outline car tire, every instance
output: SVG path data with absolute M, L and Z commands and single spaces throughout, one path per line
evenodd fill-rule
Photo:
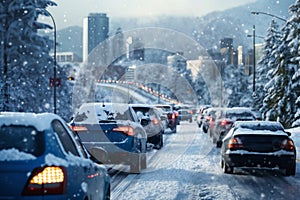
M 227 163 L 223 160 L 221 163 L 221 167 L 222 167 L 224 173 L 228 174 L 232 174 L 233 172 L 233 167 L 228 166 L 228 164 L 225 164 Z
M 177 133 L 177 126 L 175 124 L 175 126 L 171 128 L 172 133 Z
M 163 134 L 161 133 L 160 132 L 157 136 L 155 147 L 155 149 L 161 149 L 163 146 Z
M 222 141 L 218 140 L 216 143 L 216 147 L 219 148 L 221 148 L 222 144 Z
M 141 165 L 142 167 L 141 163 L 142 159 L 141 153 L 133 153 L 130 166 L 130 173 L 139 174 L 141 171 Z
M 296 164 L 294 163 L 293 165 L 286 168 L 286 172 L 285 175 L 288 176 L 294 176 L 296 172 Z
M 204 133 L 207 133 L 208 130 L 203 124 L 202 129 Z

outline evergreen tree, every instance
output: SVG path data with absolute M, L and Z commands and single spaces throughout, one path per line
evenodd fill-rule
M 256 111 L 258 111 L 265 112 L 261 109 L 263 105 L 263 100 L 265 96 L 268 89 L 268 87 L 266 87 L 267 83 L 269 82 L 271 78 L 269 74 L 267 73 L 272 73 L 272 69 L 274 69 L 275 63 L 275 55 L 273 55 L 273 53 L 274 49 L 278 48 L 279 42 L 281 35 L 279 31 L 279 27 L 277 23 L 273 20 L 272 19 L 269 29 L 267 30 L 267 34 L 265 38 L 263 50 L 263 55 L 258 63 L 257 68 L 256 93 L 255 93 L 253 106 Z
M 292 88 L 293 83 L 292 78 L 298 68 L 297 63 L 299 41 L 298 36 L 299 32 L 297 26 L 300 22 L 295 19 L 299 17 L 299 9 L 300 1 L 298 0 L 294 4 L 290 6 L 289 11 L 291 16 L 284 25 L 282 29 L 282 35 L 279 46 L 272 53 L 276 59 L 276 65 L 275 69 L 270 72 L 271 78 L 268 84 L 268 91 L 264 100 L 263 111 L 263 118 L 271 120 L 278 120 L 287 128 L 292 126 L 296 112 L 295 106 L 294 105 L 296 101 L 297 95 Z
M 292 107 L 294 112 L 292 113 L 297 112 L 293 116 L 293 122 L 292 126 L 299 126 L 300 124 L 300 70 L 300 44 L 299 46 L 300 39 L 300 35 L 299 37 L 300 30 L 299 26 L 300 22 L 300 1 L 298 0 L 294 4 L 290 6 L 289 11 L 291 15 L 291 16 L 288 21 L 291 25 L 291 31 L 288 36 L 288 37 L 290 41 L 288 44 L 288 48 L 290 49 L 291 56 L 290 61 L 290 65 L 291 67 L 295 72 L 292 77 L 292 93 L 294 94 L 293 99 L 293 101 L 291 107 Z
M 229 66 L 226 66 L 223 73 L 222 78 L 224 82 L 225 91 L 227 98 L 227 105 L 225 105 L 229 107 L 240 106 L 248 106 L 246 102 L 242 102 L 241 99 L 244 99 L 244 95 L 248 93 L 247 90 L 248 83 L 247 78 L 244 72 L 243 68 L 232 65 L 227 65 Z
M 1 25 L 0 29 L 1 35 L 1 47 L 0 51 L 2 76 L 0 81 L 8 86 L 4 92 L 4 110 L 15 111 L 38 112 L 53 112 L 53 90 L 50 84 L 50 77 L 53 77 L 53 71 L 54 67 L 53 58 L 49 53 L 53 47 L 53 41 L 47 37 L 43 37 L 37 32 L 40 30 L 52 28 L 50 25 L 38 22 L 39 15 L 46 15 L 50 14 L 45 10 L 49 6 L 55 6 L 56 4 L 50 0 L 2 0 L 0 4 L 1 11 L 0 20 Z M 57 88 L 58 99 L 61 93 L 67 95 L 67 87 L 61 86 Z M 65 109 L 64 105 L 60 106 L 59 103 L 64 103 L 65 101 L 58 101 L 58 107 Z M 58 70 L 57 77 L 59 78 L 63 73 Z M 66 85 L 61 80 L 62 85 Z

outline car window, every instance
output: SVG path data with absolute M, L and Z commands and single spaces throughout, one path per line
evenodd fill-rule
M 84 158 L 88 158 L 87 152 L 85 151 L 87 151 L 85 147 L 83 145 L 79 136 L 73 132 L 69 126 L 66 126 L 68 132 L 74 136 L 77 147 L 77 148 L 82 154 Z
M 63 147 L 67 153 L 71 153 L 76 156 L 79 156 L 79 154 L 73 141 L 71 137 L 68 132 L 59 120 L 53 120 L 51 124 L 54 131 L 55 132 L 56 132 L 63 146 Z
M 44 136 L 43 132 L 41 132 L 37 131 L 34 127 L 30 126 L 20 126 L 12 125 L 10 126 L 1 126 L 0 131 L 0 150 L 8 149 L 12 149 L 13 148 L 18 150 L 22 152 L 29 153 L 37 157 L 43 154 L 45 150 L 45 145 Z

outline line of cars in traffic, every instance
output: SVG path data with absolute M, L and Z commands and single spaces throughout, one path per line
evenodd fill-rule
M 286 131 L 280 122 L 268 121 L 260 120 L 254 112 L 249 108 L 242 107 L 226 108 L 203 106 L 199 111 L 196 120 L 198 127 L 211 138 L 213 143 L 217 148 L 221 148 L 220 155 L 221 153 L 221 167 L 224 173 L 234 173 L 234 169 L 239 168 L 262 169 L 266 168 L 277 169 L 284 171 L 286 176 L 296 175 L 296 148 L 294 142 L 290 137 L 292 134 Z
M 175 134 L 177 130 L 177 118 L 176 113 L 172 110 L 172 106 L 168 105 L 129 104 L 92 102 L 81 105 L 70 124 L 72 129 L 79 137 L 88 150 L 103 163 L 108 164 L 122 164 L 131 166 L 130 167 L 129 173 L 140 173 L 143 169 L 147 168 L 147 148 L 149 144 L 156 149 L 161 149 L 163 146 L 163 136 L 166 129 L 169 128 Z
M 101 199 L 106 200 L 110 199 L 110 177 L 107 164 L 124 164 L 130 166 L 129 173 L 139 173 L 147 167 L 147 150 L 149 146 L 160 150 L 163 146 L 163 135 L 166 129 L 176 133 L 178 116 L 170 105 L 121 104 L 117 103 L 83 103 L 69 123 L 57 115 L 50 113 L 44 113 L 38 114 L 30 113 L 0 112 L 0 183 L 1 187 L 0 194 L 0 199 Z

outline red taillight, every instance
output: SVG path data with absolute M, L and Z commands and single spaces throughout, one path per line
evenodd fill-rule
M 118 126 L 120 127 L 113 128 L 112 131 L 121 132 L 129 136 L 134 136 L 134 128 L 130 126 Z
M 155 124 L 155 125 L 159 124 L 159 120 L 155 118 L 153 119 L 152 120 L 153 124 Z
M 220 123 L 221 126 L 225 126 L 230 124 L 232 122 L 225 120 L 227 119 L 223 119 Z
M 173 112 L 172 117 L 173 120 L 174 118 L 175 120 L 176 116 Z
M 231 150 L 233 150 L 243 148 L 243 145 L 240 139 L 238 138 L 231 138 L 228 144 L 228 148 Z
M 84 126 L 70 126 L 70 128 L 74 131 L 78 132 L 83 131 L 87 131 L 87 128 Z
M 65 170 L 63 167 L 51 166 L 46 166 L 48 167 L 39 168 L 35 169 L 31 175 L 28 182 L 23 191 L 23 195 L 38 195 L 57 194 L 62 194 L 65 192 L 66 186 L 66 175 Z
M 209 121 L 211 121 L 212 118 L 210 116 L 206 116 L 206 120 Z
M 286 139 L 281 143 L 281 147 L 280 145 L 281 149 L 283 149 L 289 151 L 294 151 L 295 147 L 293 141 L 290 139 Z

